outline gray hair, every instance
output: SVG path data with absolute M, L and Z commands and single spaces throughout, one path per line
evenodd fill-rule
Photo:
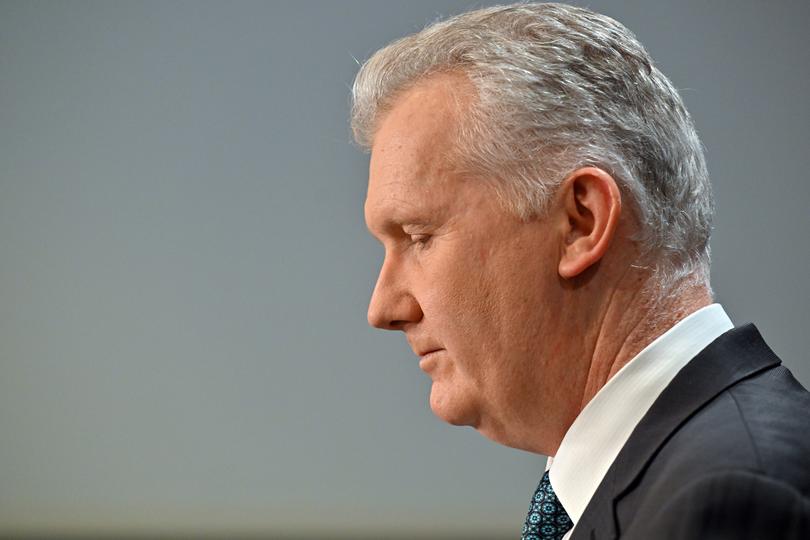
M 543 213 L 553 192 L 572 170 L 589 165 L 604 169 L 616 179 L 625 200 L 630 202 L 641 229 L 635 237 L 661 288 L 683 281 L 708 285 L 710 255 L 709 246 L 713 200 L 702 147 L 688 113 L 675 87 L 653 64 L 649 55 L 632 33 L 615 20 L 586 9 L 559 4 L 516 4 L 480 9 L 434 23 L 418 33 L 399 39 L 376 52 L 360 69 L 353 86 L 352 127 L 357 143 L 369 149 L 380 118 L 403 92 L 438 72 L 466 74 L 478 94 L 458 130 L 456 145 L 459 160 L 465 170 L 494 181 L 495 193 L 509 208 L 523 218 Z

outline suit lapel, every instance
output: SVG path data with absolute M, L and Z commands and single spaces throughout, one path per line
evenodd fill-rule
M 617 537 L 618 533 L 614 510 L 616 500 L 620 498 L 649 463 L 656 452 L 682 424 L 692 416 L 702 406 L 724 390 L 745 378 L 779 364 L 780 360 L 767 346 L 755 326 L 749 324 L 724 333 L 704 349 L 681 370 L 656 400 L 634 430 L 600 484 L 575 527 L 571 540 L 590 540 Z

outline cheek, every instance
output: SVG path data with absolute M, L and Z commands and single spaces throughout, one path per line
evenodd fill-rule
M 490 356 L 489 362 L 507 370 L 517 369 L 539 352 L 545 340 L 543 336 L 553 317 L 555 275 L 544 262 L 542 253 L 516 248 L 497 251 L 483 250 L 486 263 L 477 267 L 459 287 L 471 296 L 463 305 L 476 334 L 469 337 Z
M 419 299 L 423 312 L 426 331 L 444 344 L 451 352 L 458 367 L 480 379 L 486 373 L 521 362 L 520 357 L 532 352 L 539 336 L 543 302 L 542 284 L 544 280 L 539 264 L 538 253 L 514 243 L 510 244 L 505 240 L 467 238 L 463 241 L 443 244 L 424 261 L 421 268 L 421 294 Z
M 485 322 L 493 308 L 493 283 L 487 276 L 484 266 L 469 256 L 469 253 L 460 253 L 445 264 L 440 265 L 439 270 L 430 274 L 430 282 L 426 291 L 425 302 L 429 304 L 428 309 L 434 313 L 438 314 L 446 325 L 445 329 L 449 330 L 453 328 L 464 333 L 478 330 Z
M 480 286 L 485 283 L 484 274 L 486 265 L 484 261 L 488 256 L 485 249 L 470 246 L 467 239 L 456 237 L 436 244 L 435 248 L 426 254 L 420 266 L 420 278 L 421 300 L 434 311 L 456 318 L 465 316 L 473 307 L 485 304 L 489 293 Z
M 423 281 L 419 301 L 422 308 L 425 333 L 435 338 L 449 351 L 449 366 L 458 374 L 465 374 L 469 377 L 480 379 L 479 375 L 491 354 L 491 345 L 495 342 L 492 322 L 493 308 L 491 284 L 487 279 L 482 267 L 475 259 L 478 251 L 467 250 L 447 251 L 442 257 L 423 264 Z

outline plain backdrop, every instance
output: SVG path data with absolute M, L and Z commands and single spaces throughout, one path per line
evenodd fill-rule
M 402 336 L 367 328 L 366 308 L 383 252 L 365 231 L 362 214 L 368 157 L 352 144 L 348 125 L 349 91 L 358 64 L 377 48 L 438 18 L 488 4 L 463 1 L 183 2 L 0 1 L 0 5 L 0 535 L 109 532 L 120 534 L 293 534 L 332 537 L 518 536 L 531 494 L 544 468 L 544 458 L 492 444 L 472 430 L 444 425 L 428 409 L 429 384 Z M 593 1 L 587 5 L 618 19 L 634 31 L 682 93 L 705 145 L 716 195 L 713 282 L 717 296 L 736 323 L 753 321 L 801 382 L 810 383 L 808 354 L 810 191 L 807 173 L 810 78 L 810 4 L 804 1 Z

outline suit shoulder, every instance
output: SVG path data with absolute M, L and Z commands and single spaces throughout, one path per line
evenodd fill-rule
M 774 515 L 802 522 L 790 523 L 784 538 L 805 538 L 810 519 L 810 395 L 783 366 L 777 366 L 740 381 L 721 392 L 683 422 L 657 451 L 631 490 L 622 497 L 616 508 L 619 522 L 628 524 L 631 530 L 649 538 L 670 538 L 662 533 L 672 526 L 679 530 L 671 538 L 758 538 L 783 537 L 766 534 L 757 536 L 769 522 L 774 523 Z M 740 530 L 723 520 L 725 516 L 751 513 L 758 508 L 749 525 L 755 536 L 740 536 Z M 692 535 L 706 527 L 716 527 L 714 536 Z M 680 529 L 676 528 L 677 515 L 689 511 Z M 772 501 L 781 501 L 787 513 L 771 505 Z M 770 502 L 762 504 L 758 501 L 761 497 Z
M 805 495 L 810 495 L 810 394 L 797 382 L 786 368 L 780 365 L 739 382 L 717 395 L 683 423 L 662 447 L 651 465 L 653 477 L 687 479 L 699 477 L 721 469 L 747 470 L 785 483 Z
M 686 483 L 668 497 L 665 502 L 649 515 L 627 531 L 627 538 L 660 538 L 670 540 L 700 538 L 727 539 L 789 538 L 802 539 L 810 536 L 810 499 L 784 482 L 762 474 L 743 470 L 728 469 L 714 471 Z
M 792 485 L 805 495 L 810 495 L 810 393 L 797 381 L 786 367 L 780 365 L 733 386 L 726 391 L 733 401 L 738 413 L 739 422 L 743 424 L 751 446 L 756 454 L 758 462 L 758 469 L 768 476 Z

